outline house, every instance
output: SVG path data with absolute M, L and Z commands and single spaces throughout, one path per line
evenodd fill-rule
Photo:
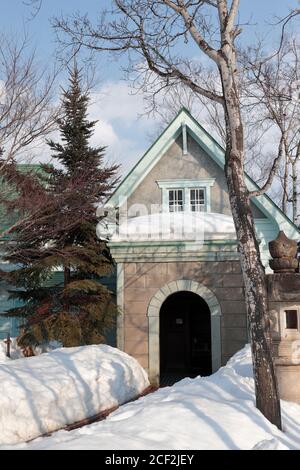
M 135 357 L 148 372 L 153 384 L 186 376 L 207 375 L 215 371 L 247 342 L 246 314 L 243 282 L 235 233 L 232 219 L 224 170 L 224 151 L 186 109 L 182 109 L 177 116 L 126 177 L 107 202 L 105 209 L 109 215 L 116 214 L 117 222 L 100 223 L 97 228 L 99 235 L 109 234 L 109 245 L 117 266 L 117 299 L 120 312 L 117 328 L 117 346 Z M 263 262 L 267 269 L 269 259 L 268 242 L 276 237 L 280 229 L 291 239 L 299 239 L 299 230 L 266 194 L 253 199 L 252 209 Z M 257 185 L 246 175 L 248 189 L 256 189 Z

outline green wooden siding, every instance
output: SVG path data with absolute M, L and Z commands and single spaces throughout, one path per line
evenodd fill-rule
M 270 256 L 269 251 L 269 247 L 268 245 L 270 241 L 274 240 L 277 236 L 279 232 L 279 227 L 276 221 L 270 218 L 266 219 L 255 219 L 255 223 L 258 240 L 260 241 L 260 249 L 262 261 L 265 267 L 269 269 L 269 262 Z

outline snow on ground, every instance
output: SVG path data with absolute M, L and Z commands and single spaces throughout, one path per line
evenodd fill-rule
M 17 344 L 17 338 L 11 338 L 10 349 L 10 359 L 6 354 L 7 350 L 7 346 L 5 340 L 0 341 L 0 363 L 8 363 L 12 360 L 19 359 L 24 357 L 22 349 Z M 60 343 L 56 341 L 52 341 L 52 342 L 39 346 L 33 348 L 36 356 L 45 353 L 50 352 L 60 347 Z
M 108 238 L 112 241 L 124 241 L 161 240 L 175 240 L 196 241 L 201 242 L 205 239 L 235 239 L 236 237 L 234 225 L 232 217 L 223 214 L 203 212 L 192 212 L 185 211 L 169 213 L 170 212 L 158 213 L 130 218 L 121 219 L 118 227 L 114 224 L 107 223 L 105 219 L 98 224 L 97 229 L 98 236 L 101 238 Z
M 91 417 L 102 411 L 123 403 L 139 395 L 149 384 L 147 375 L 135 359 L 115 348 L 105 345 L 70 348 L 60 348 L 50 353 L 39 356 L 0 363 L 0 444 L 13 444 L 26 441 L 58 429 L 87 417 Z
M 267 421 L 255 407 L 250 350 L 248 346 L 232 358 L 229 363 L 215 374 L 207 378 L 185 379 L 170 387 L 163 388 L 154 393 L 119 408 L 104 421 L 69 432 L 60 430 L 49 437 L 37 439 L 31 443 L 14 446 L 14 449 L 112 449 L 116 450 L 125 449 L 242 449 L 276 450 L 300 448 L 300 406 L 294 403 L 282 402 L 283 420 L 286 433 L 281 432 Z

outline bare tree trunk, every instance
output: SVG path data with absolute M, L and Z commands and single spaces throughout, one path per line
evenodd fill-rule
M 280 401 L 272 356 L 272 347 L 268 314 L 267 294 L 264 269 L 261 262 L 258 245 L 256 240 L 253 217 L 249 205 L 249 196 L 248 191 L 243 184 L 243 178 L 241 178 L 241 170 L 238 165 L 231 165 L 230 171 L 234 177 L 229 183 L 229 195 L 232 209 L 237 215 L 234 219 L 236 230 L 238 234 L 238 248 L 240 255 L 244 282 L 249 333 L 250 334 L 256 395 L 256 406 L 264 415 L 267 419 L 281 429 Z M 235 156 L 231 154 L 227 158 L 232 160 Z M 228 166 L 225 171 L 228 172 Z
M 285 163 L 283 181 L 283 188 L 282 201 L 281 205 L 282 207 L 282 211 L 286 214 L 287 214 L 287 210 L 288 194 L 288 169 L 289 163 L 286 155 Z
M 293 221 L 297 226 L 298 224 L 298 201 L 297 182 L 298 177 L 297 172 L 297 160 L 295 159 L 292 164 L 292 205 Z
M 300 139 L 296 147 L 296 153 L 294 158 L 291 162 L 292 168 L 292 203 L 293 217 L 293 221 L 298 227 L 298 190 L 297 186 L 298 180 L 298 174 L 297 167 L 300 157 Z
M 236 230 L 244 282 L 249 333 L 251 341 L 253 368 L 256 393 L 256 406 L 268 420 L 281 429 L 280 401 L 272 356 L 270 325 L 268 314 L 267 292 L 264 268 L 261 262 L 259 247 L 256 239 L 254 223 L 250 205 L 250 195 L 244 179 L 244 148 L 243 127 L 240 110 L 238 93 L 233 78 L 234 74 L 230 68 L 232 64 L 230 54 L 235 53 L 231 51 L 228 58 L 224 53 L 224 61 L 221 62 L 220 69 L 225 100 L 225 113 L 227 136 L 225 170 L 232 212 Z

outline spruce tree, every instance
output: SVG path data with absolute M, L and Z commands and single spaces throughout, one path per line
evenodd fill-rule
M 53 339 L 58 340 L 65 346 L 71 346 L 104 342 L 106 333 L 114 326 L 117 311 L 111 292 L 101 283 L 101 279 L 112 272 L 113 262 L 105 242 L 98 239 L 96 233 L 96 206 L 105 200 L 117 182 L 116 175 L 118 166 L 104 166 L 105 147 L 95 148 L 90 146 L 89 142 L 94 130 L 95 122 L 90 122 L 87 117 L 89 97 L 81 88 L 81 78 L 76 66 L 70 71 L 69 88 L 62 93 L 63 117 L 59 120 L 60 142 L 48 141 L 55 165 L 41 165 L 41 171 L 20 174 L 14 164 L 8 165 L 4 172 L 7 179 L 12 178 L 15 183 L 16 195 L 12 200 L 3 201 L 8 211 L 19 210 L 20 222 L 10 234 L 10 239 L 6 246 L 5 260 L 16 267 L 10 272 L 0 274 L 4 278 L 13 286 L 11 296 L 23 300 L 24 306 L 9 310 L 8 315 L 23 317 L 23 330 L 19 340 L 22 345 L 38 344 Z M 59 272 L 63 272 L 63 282 L 54 282 Z

